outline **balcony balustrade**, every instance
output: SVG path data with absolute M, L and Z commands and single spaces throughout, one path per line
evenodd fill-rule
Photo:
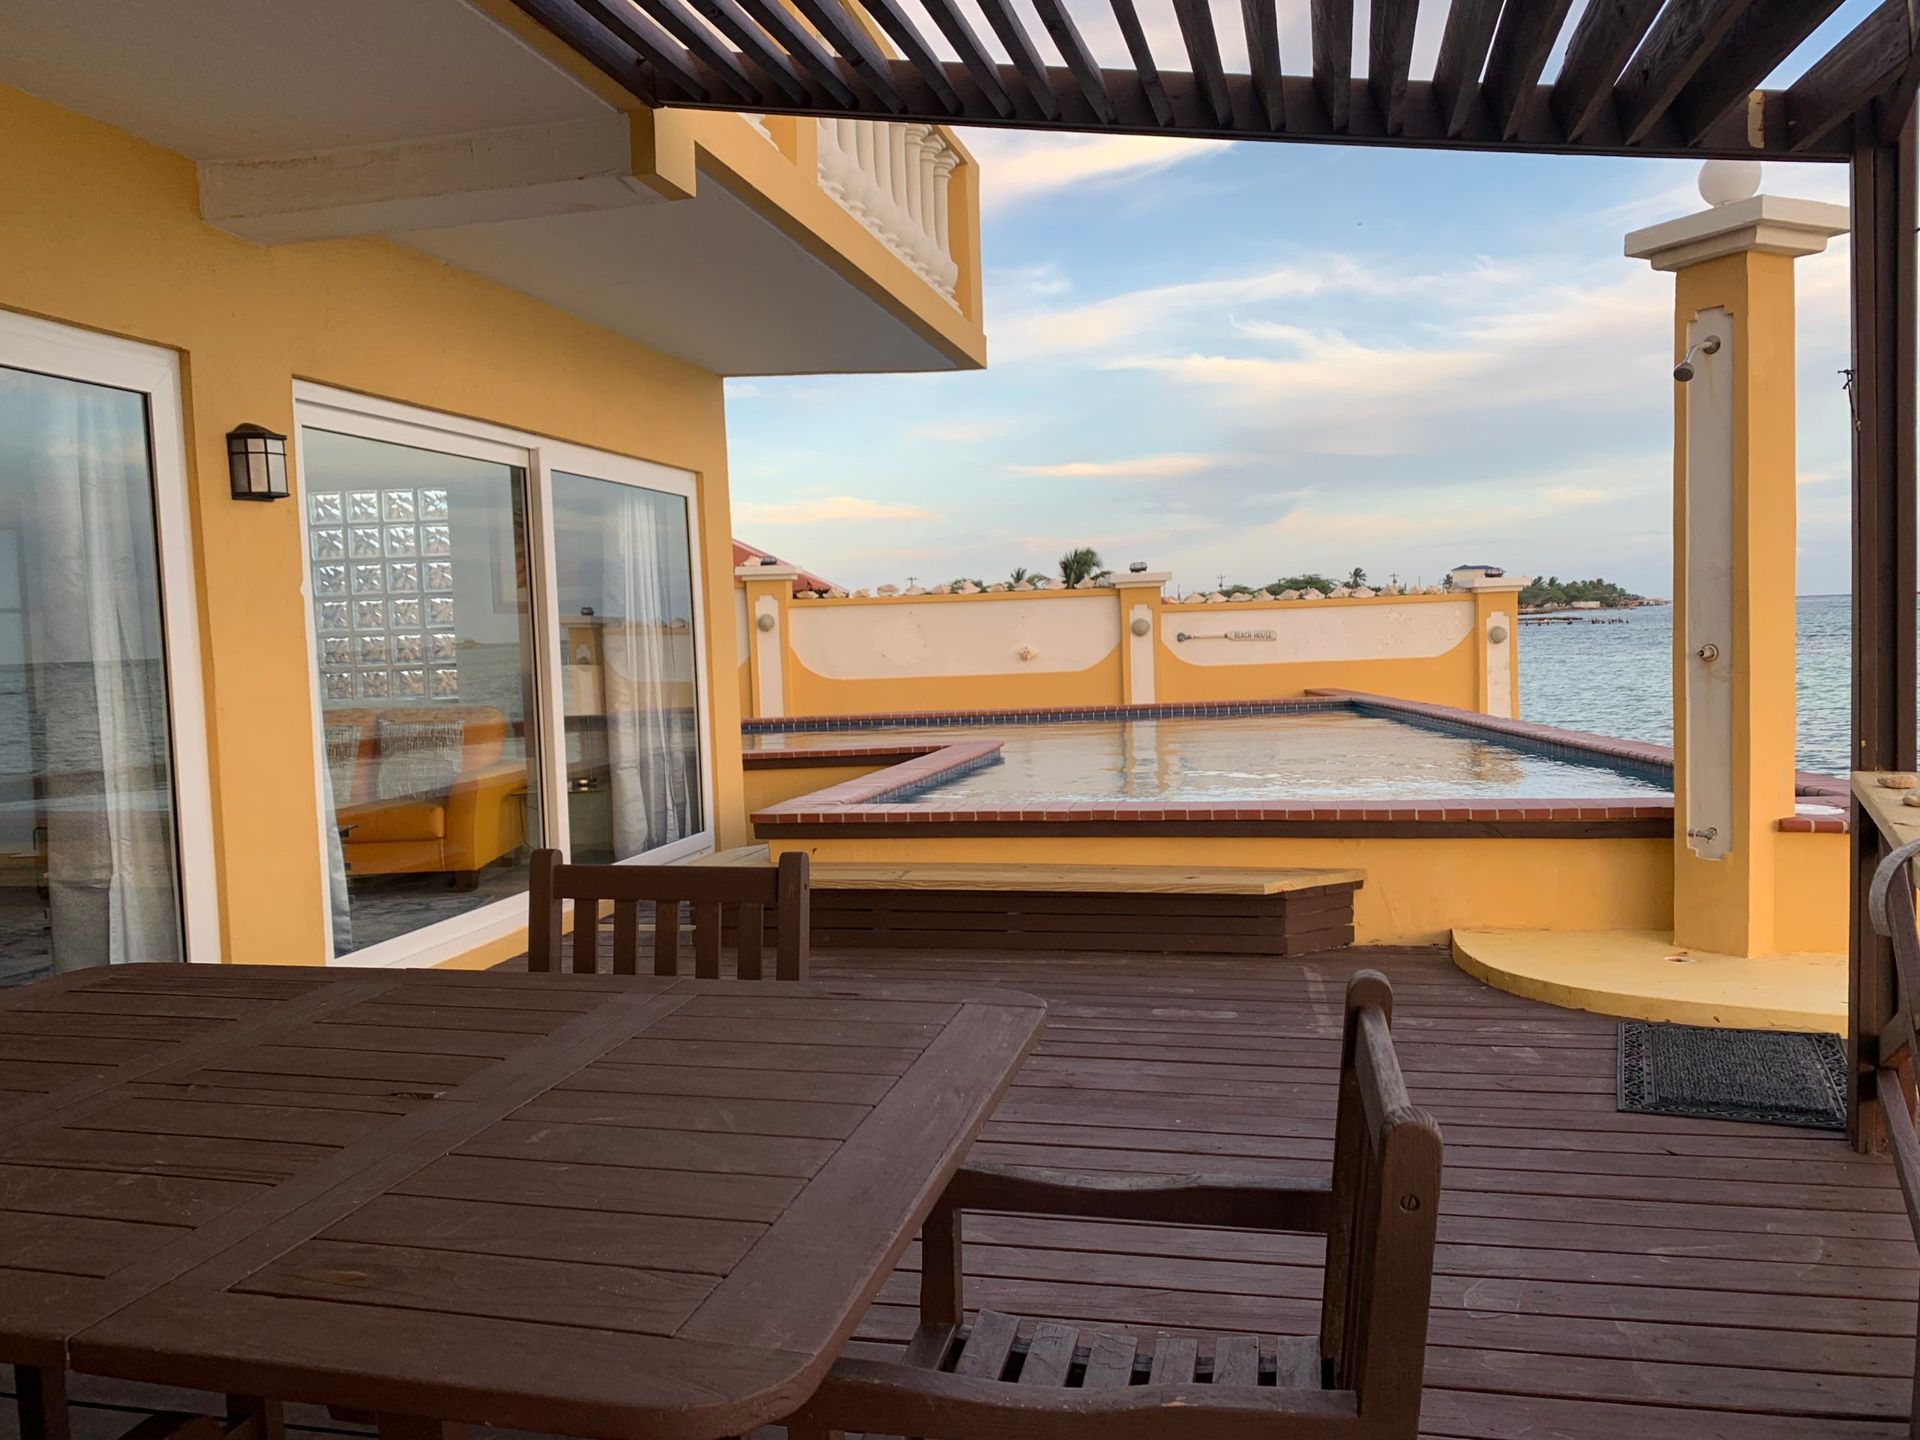
M 962 157 L 940 128 L 927 124 L 818 119 L 818 170 L 821 187 L 948 300 L 954 301 L 959 268 L 952 257 L 948 198 L 951 178 Z

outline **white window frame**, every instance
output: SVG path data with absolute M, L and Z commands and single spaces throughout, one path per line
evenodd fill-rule
M 146 403 L 168 697 L 174 814 L 183 944 L 188 961 L 218 963 L 223 957 L 197 594 L 178 355 L 175 351 L 0 310 L 0 366 L 139 393 Z
M 712 852 L 714 788 L 698 485 L 690 471 L 301 380 L 294 384 L 296 498 L 306 505 L 305 430 L 312 427 L 514 466 L 525 471 L 534 685 L 530 770 L 537 769 L 540 814 L 550 846 L 568 853 L 570 803 L 564 733 L 563 665 L 552 532 L 552 474 L 554 470 L 681 496 L 686 500 L 695 626 L 695 667 L 703 828 L 695 834 L 621 863 L 670 863 Z M 432 966 L 508 936 L 527 924 L 525 891 L 331 960 L 334 965 L 362 967 Z M 334 823 L 326 805 L 325 762 L 311 555 L 302 508 L 302 575 L 317 808 L 323 828 Z M 322 865 L 319 880 L 326 954 L 333 953 L 331 902 L 327 869 Z

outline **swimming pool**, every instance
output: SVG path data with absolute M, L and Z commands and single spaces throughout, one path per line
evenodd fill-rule
M 1545 744 L 1423 717 L 1415 718 L 1342 702 L 1233 714 L 1184 714 L 860 727 L 863 739 L 946 745 L 995 740 L 999 748 L 943 773 L 927 775 L 885 793 L 886 801 L 962 806 L 1092 801 L 1257 802 L 1308 799 L 1376 800 L 1563 799 L 1623 800 L 1670 794 L 1670 774 L 1655 764 Z M 817 748 L 826 737 L 816 732 L 788 731 L 747 736 L 750 754 Z

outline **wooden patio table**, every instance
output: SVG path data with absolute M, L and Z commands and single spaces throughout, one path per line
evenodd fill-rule
M 448 1422 L 478 1422 L 588 1436 L 697 1440 L 749 1431 L 804 1402 L 887 1276 L 1039 1034 L 1045 1006 L 1028 996 L 933 986 L 749 985 L 675 978 L 213 966 L 130 966 L 75 974 L 0 994 L 0 1361 L 373 1412 L 387 1434 L 423 1435 Z

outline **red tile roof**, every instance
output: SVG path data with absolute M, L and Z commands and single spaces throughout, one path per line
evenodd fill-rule
M 733 562 L 736 567 L 780 558 L 736 538 L 732 541 L 733 551 Z M 803 569 L 795 581 L 795 590 L 810 590 L 825 593 L 835 588 L 833 582 Z

